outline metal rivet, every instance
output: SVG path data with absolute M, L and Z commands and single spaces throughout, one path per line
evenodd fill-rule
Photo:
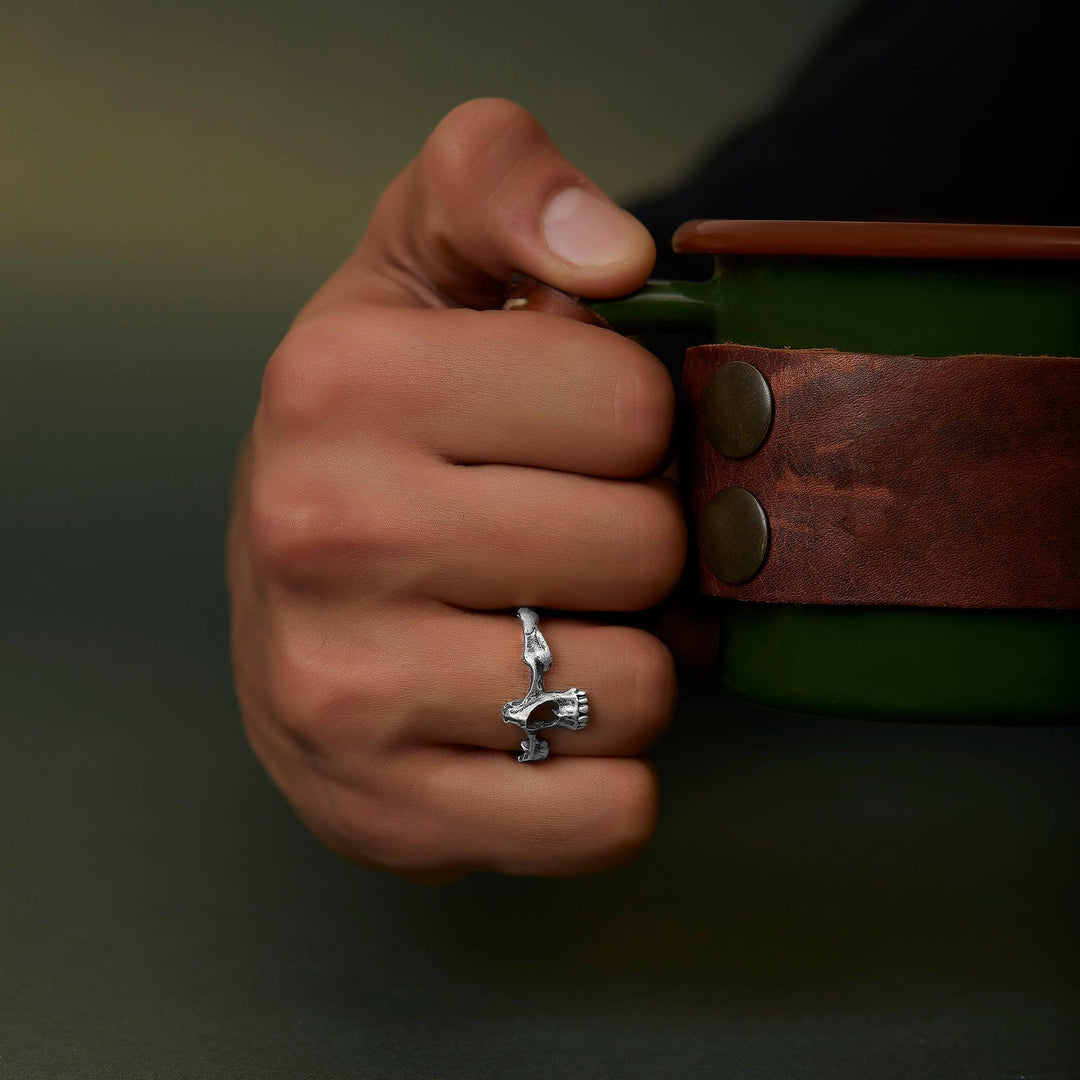
M 769 529 L 767 517 L 758 500 L 744 488 L 732 487 L 719 491 L 707 504 L 701 517 L 699 534 L 702 553 L 706 564 L 716 577 L 726 584 L 743 584 L 755 576 L 764 562 L 768 547 Z
M 706 434 L 713 446 L 725 457 L 736 459 L 747 457 L 758 449 L 768 433 L 773 417 L 773 401 L 769 385 L 759 370 L 751 364 L 735 360 L 716 369 L 707 386 L 703 398 L 703 421 Z

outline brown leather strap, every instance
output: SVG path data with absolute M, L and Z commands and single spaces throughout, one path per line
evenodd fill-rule
M 989 355 L 929 358 L 850 354 L 827 350 L 777 350 L 734 345 L 710 345 L 689 349 L 682 379 L 694 447 L 693 510 L 698 523 L 709 501 L 724 488 L 744 488 L 756 497 L 768 520 L 768 548 L 761 570 L 743 584 L 723 584 L 702 560 L 701 579 L 705 593 L 754 601 L 978 608 L 1080 608 L 1080 359 Z M 774 404 L 773 422 L 759 449 L 738 461 L 720 455 L 704 432 L 702 401 L 715 370 L 734 361 L 753 364 L 768 381 Z

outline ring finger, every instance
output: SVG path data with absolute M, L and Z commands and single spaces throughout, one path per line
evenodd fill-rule
M 552 753 L 592 756 L 629 756 L 644 753 L 668 725 L 676 699 L 676 678 L 671 654 L 660 641 L 643 630 L 552 617 L 541 620 L 541 631 L 551 649 L 552 667 L 543 679 L 545 691 L 582 690 L 588 697 L 588 724 L 580 730 L 544 729 L 541 735 L 551 743 Z M 420 742 L 467 745 L 493 749 L 516 749 L 523 736 L 522 728 L 501 719 L 502 704 L 525 697 L 531 675 L 522 658 L 522 623 L 507 614 L 448 613 L 446 625 L 461 629 L 448 640 L 446 654 L 469 690 L 464 694 L 443 681 L 430 686 L 424 708 L 416 712 L 410 735 Z
M 288 700 L 278 700 L 279 711 L 295 717 L 304 741 L 332 761 L 352 760 L 398 746 L 461 746 L 510 751 L 519 747 L 523 729 L 502 720 L 502 704 L 525 696 L 530 674 L 522 660 L 523 626 L 511 613 L 473 613 L 429 602 L 396 607 L 383 618 L 369 616 L 359 637 L 348 603 L 331 614 L 323 605 L 291 610 L 288 628 L 280 627 L 275 635 L 280 649 L 273 670 L 290 672 L 283 684 Z M 659 640 L 641 629 L 544 616 L 540 628 L 549 645 L 554 663 L 544 679 L 545 690 L 560 691 L 576 688 L 588 694 L 589 721 L 581 730 L 544 729 L 554 754 L 585 756 L 628 756 L 643 753 L 667 727 L 676 701 L 676 678 L 671 654 Z M 367 675 L 377 670 L 377 682 Z

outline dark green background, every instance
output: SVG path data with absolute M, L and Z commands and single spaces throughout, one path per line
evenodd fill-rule
M 432 890 L 342 865 L 308 838 L 249 756 L 231 694 L 220 556 L 231 461 L 254 406 L 261 368 L 298 305 L 354 242 L 378 192 L 447 109 L 480 92 L 513 96 L 534 110 L 573 159 L 621 199 L 672 179 L 716 136 L 756 110 L 845 3 L 623 4 L 618 21 L 601 5 L 191 4 L 29 4 L 0 16 L 0 298 L 4 580 L 0 770 L 0 1077 L 23 1077 L 1038 1076 L 1076 1076 L 1077 729 L 953 727 L 801 719 L 748 710 L 693 691 L 659 753 L 665 800 L 658 839 L 635 866 L 583 882 L 481 879 Z

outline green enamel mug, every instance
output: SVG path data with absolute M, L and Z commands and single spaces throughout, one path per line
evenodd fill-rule
M 1080 489 L 1080 369 L 1080 330 L 1080 228 L 889 222 L 696 221 L 680 227 L 673 240 L 676 252 L 713 255 L 716 269 L 708 281 L 652 282 L 627 298 L 586 302 L 593 313 L 622 333 L 690 332 L 709 346 L 688 352 L 682 382 L 692 364 L 727 368 L 718 389 L 710 376 L 704 408 L 750 443 L 733 451 L 703 427 L 701 394 L 679 426 L 699 429 L 691 443 L 692 533 L 723 630 L 719 677 L 738 696 L 766 706 L 830 715 L 926 719 L 1051 721 L 1080 714 Z M 906 489 L 898 495 L 859 473 L 861 439 L 882 441 L 885 468 Z M 910 544 L 892 542 L 889 521 L 910 523 L 916 510 L 923 516 Z M 843 448 L 814 446 L 815 431 L 830 422 L 845 432 Z M 758 461 L 773 479 L 763 493 L 737 477 L 755 475 Z M 962 460 L 968 471 L 949 493 L 938 480 Z M 840 579 L 836 603 L 827 580 L 819 596 L 806 585 L 830 577 Z M 817 506 L 839 515 L 827 526 L 813 517 Z M 813 452 L 783 445 L 799 436 Z M 788 593 L 773 583 L 786 575 Z

